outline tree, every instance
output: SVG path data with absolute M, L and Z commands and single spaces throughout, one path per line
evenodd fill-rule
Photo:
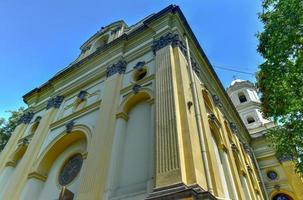
M 276 121 L 277 126 L 271 130 L 269 130 L 268 137 L 276 151 L 278 155 L 291 157 L 296 165 L 297 172 L 303 173 L 303 0 L 263 0 L 263 12 L 258 15 L 264 26 L 264 30 L 258 34 L 259 43 L 258 47 L 258 51 L 265 60 L 260 66 L 257 76 L 257 85 L 262 94 L 262 110 L 266 118 L 272 118 Z
M 7 111 L 11 113 L 11 115 L 6 121 L 4 118 L 0 118 L 0 151 L 2 151 L 9 139 L 12 133 L 18 124 L 18 121 L 23 113 L 24 113 L 24 108 L 22 107 L 15 111 Z

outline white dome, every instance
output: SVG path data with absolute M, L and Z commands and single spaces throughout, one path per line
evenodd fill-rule
M 248 82 L 246 80 L 236 79 L 232 81 L 230 86 L 232 86 L 236 84 L 237 83 L 244 82 Z

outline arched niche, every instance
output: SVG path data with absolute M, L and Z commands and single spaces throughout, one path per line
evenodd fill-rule
M 67 148 L 74 143 L 79 141 L 84 140 L 86 145 L 85 147 L 86 151 L 82 153 L 86 153 L 88 144 L 89 144 L 90 138 L 90 133 L 89 128 L 88 128 L 84 126 L 75 126 L 70 134 L 65 132 L 56 137 L 46 148 L 41 154 L 38 159 L 37 163 L 34 169 L 35 173 L 42 175 L 47 177 L 47 175 L 53 163 L 60 154 Z
M 109 199 L 124 199 L 126 194 L 135 199 L 145 199 L 148 192 L 152 187 L 154 170 L 153 168 L 154 164 L 153 151 L 154 140 L 152 107 L 151 103 L 152 99 L 152 93 L 149 89 L 143 88 L 136 93 L 131 93 L 126 96 L 119 106 L 119 112 L 117 116 L 115 136 L 112 153 L 112 164 L 111 164 L 108 183 Z
M 153 94 L 151 90 L 146 88 L 141 88 L 141 90 L 137 93 L 136 94 L 132 93 L 128 94 L 125 98 L 121 103 L 119 107 L 119 112 L 117 113 L 123 113 L 128 114 L 131 109 L 137 104 L 143 101 L 152 101 L 153 99 Z

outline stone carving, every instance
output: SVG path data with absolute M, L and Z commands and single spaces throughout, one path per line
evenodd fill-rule
M 145 61 L 141 61 L 137 63 L 134 67 L 134 69 L 139 69 L 141 68 L 145 65 Z
M 79 100 L 84 101 L 85 101 L 88 93 L 87 91 L 80 91 L 78 95 L 77 96 Z
M 132 88 L 132 89 L 135 94 L 138 93 L 141 88 L 141 86 L 137 84 L 135 84 Z
M 212 95 L 213 100 L 215 105 L 220 108 L 224 107 L 223 106 L 221 102 L 221 101 L 218 96 L 214 94 L 215 95 Z
M 235 123 L 233 122 L 228 123 L 230 124 L 230 127 L 233 133 L 238 134 L 238 129 Z
M 237 144 L 231 143 L 231 149 L 236 152 L 238 151 L 238 149 L 236 145 Z
M 21 123 L 25 124 L 29 124 L 31 121 L 34 115 L 34 113 L 30 111 L 25 113 L 20 117 L 19 121 L 18 119 L 18 124 L 22 124 Z
M 208 117 L 211 122 L 219 128 L 221 127 L 221 125 L 215 114 L 211 113 L 207 115 L 209 116 Z
M 153 41 L 153 46 L 152 44 L 153 51 L 154 53 L 159 50 L 168 45 L 172 45 L 172 47 L 175 47 L 180 46 L 184 47 L 183 43 L 180 39 L 179 35 L 178 34 L 168 33 L 166 35 L 162 36 L 157 40 Z M 182 51 L 182 48 L 181 49 Z
M 71 133 L 72 130 L 74 126 L 74 121 L 71 121 L 69 122 L 65 125 L 66 129 L 66 133 Z
M 251 152 L 250 148 L 247 143 L 243 143 L 243 147 L 246 153 L 251 154 Z
M 252 168 L 248 165 L 246 166 L 248 171 L 251 172 L 252 172 Z
M 48 100 L 47 104 L 46 109 L 49 109 L 53 107 L 55 108 L 59 108 L 61 104 L 63 101 L 64 97 L 62 96 L 57 96 L 55 97 L 54 97 Z
M 109 77 L 117 73 L 121 74 L 125 73 L 127 63 L 125 61 L 121 60 L 120 61 L 107 68 L 107 77 Z
M 279 155 L 277 156 L 279 161 L 282 162 L 290 161 L 294 159 L 293 158 L 292 155 Z

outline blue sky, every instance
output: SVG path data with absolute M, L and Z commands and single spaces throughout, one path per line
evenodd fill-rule
M 159 11 L 170 4 L 176 4 L 180 6 L 190 25 L 211 63 L 215 66 L 225 67 L 247 72 L 255 72 L 262 59 L 256 52 L 257 40 L 255 35 L 262 27 L 256 14 L 261 11 L 261 1 L 225 0 L 185 0 L 181 1 L 155 0 L 112 0 L 108 1 L 88 0 L 53 0 L 49 1 L 41 0 L 0 0 L 0 17 L 1 21 L 0 34 L 0 117 L 8 117 L 7 110 L 14 110 L 21 106 L 25 106 L 21 98 L 24 94 L 48 80 L 58 71 L 65 67 L 77 57 L 80 52 L 79 47 L 92 35 L 103 26 L 120 19 L 131 25 L 135 23 L 151 13 Z M 254 77 L 250 75 L 227 71 L 215 67 L 215 69 L 225 88 L 233 80 L 233 76 L 254 81 Z

